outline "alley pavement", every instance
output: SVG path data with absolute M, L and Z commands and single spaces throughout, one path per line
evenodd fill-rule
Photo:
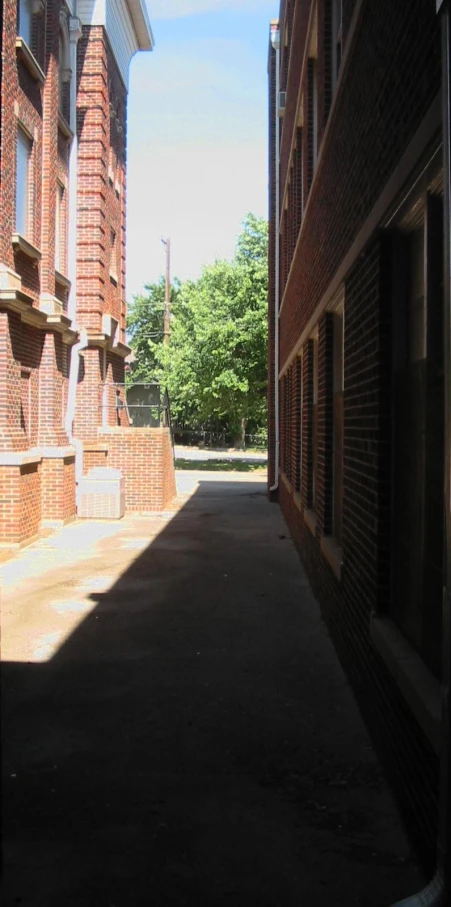
M 261 475 L 185 473 L 179 477 L 180 500 L 163 515 L 129 516 L 115 523 L 76 523 L 24 550 L 2 566 L 3 826 L 2 907 L 212 907 L 229 904 L 238 907 L 383 907 L 421 888 L 424 880 L 418 874 L 389 791 L 278 507 L 268 503 Z

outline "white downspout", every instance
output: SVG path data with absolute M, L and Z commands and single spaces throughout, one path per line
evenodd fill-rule
M 280 235 L 279 231 L 280 211 L 280 134 L 278 113 L 280 90 L 280 30 L 271 33 L 271 43 L 276 52 L 276 99 L 274 115 L 275 119 L 275 160 L 276 174 L 275 197 L 275 288 L 274 311 L 274 400 L 275 422 L 275 483 L 270 487 L 269 492 L 277 491 L 279 484 L 279 465 L 280 443 L 279 416 L 279 327 L 280 263 Z
M 71 443 L 75 448 L 76 453 L 75 460 L 76 502 L 78 508 L 80 482 L 83 475 L 83 441 L 73 436 L 73 425 L 75 414 L 77 386 L 78 382 L 80 363 L 80 352 L 88 346 L 88 339 L 86 330 L 83 327 L 80 331 L 80 338 L 79 342 L 72 346 L 71 353 L 67 407 L 65 422 L 65 429 Z

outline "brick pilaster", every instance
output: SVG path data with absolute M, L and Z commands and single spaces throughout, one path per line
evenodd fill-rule
M 63 346 L 60 337 L 48 331 L 44 336 L 39 373 L 39 396 L 40 400 L 38 438 L 40 444 L 52 446 L 63 446 L 68 444 L 68 438 L 63 426 L 64 382 L 67 366 L 66 357 L 67 351 Z

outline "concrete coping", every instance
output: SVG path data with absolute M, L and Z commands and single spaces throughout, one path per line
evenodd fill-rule
M 65 458 L 75 456 L 75 447 L 70 445 L 68 446 L 44 446 L 35 450 L 39 450 L 42 458 Z
M 21 466 L 40 462 L 43 457 L 39 454 L 33 453 L 29 451 L 6 451 L 0 453 L 0 466 Z
M 392 620 L 387 617 L 374 613 L 370 616 L 370 636 L 375 647 L 381 656 L 421 728 L 436 752 L 439 753 L 441 729 L 441 687 L 439 682 L 431 673 L 421 658 L 406 639 Z
M 98 429 L 100 437 L 105 434 L 120 434 L 143 433 L 147 432 L 148 433 L 158 434 L 165 430 L 169 431 L 168 426 L 152 427 L 117 426 L 106 426 Z
M 75 448 L 71 446 L 60 447 L 49 447 L 38 447 L 23 451 L 6 451 L 0 452 L 0 466 L 21 466 L 39 462 L 43 459 L 47 458 L 52 459 L 65 459 L 75 456 Z

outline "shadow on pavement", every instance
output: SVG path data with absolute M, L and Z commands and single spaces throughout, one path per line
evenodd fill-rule
M 4 780 L 3 851 L 3 907 L 68 907 L 137 907 L 143 905 L 242 905 L 260 907 L 383 905 L 421 886 L 373 751 L 279 512 L 266 501 L 264 482 L 215 482 L 202 482 L 198 491 L 107 592 L 91 592 L 97 605 L 49 662 L 42 664 L 3 664 L 3 758 Z M 123 542 L 119 534 L 116 545 L 104 546 L 102 568 L 117 562 Z

